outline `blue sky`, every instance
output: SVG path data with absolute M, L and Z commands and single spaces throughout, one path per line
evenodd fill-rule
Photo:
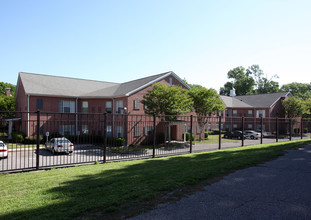
M 276 79 L 281 85 L 293 82 L 311 83 L 311 23 L 311 0 L 226 0 L 201 1 L 193 0 L 184 1 L 158 0 L 91 0 L 87 1 L 73 0 L 0 0 L 0 81 L 16 84 L 18 72 L 28 72 L 115 82 L 123 82 L 168 71 L 172 71 L 189 82 L 218 90 L 228 81 L 227 74 L 229 70 L 239 66 L 248 67 L 257 63 L 269 77 L 276 74 L 280 77 Z

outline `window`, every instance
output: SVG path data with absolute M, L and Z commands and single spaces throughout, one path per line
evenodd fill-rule
M 124 111 L 123 104 L 123 100 L 118 100 L 120 101 L 116 101 L 116 113 L 123 114 L 123 109 Z
M 219 130 L 219 123 L 216 124 L 216 129 Z
M 233 110 L 233 117 L 237 117 L 237 110 Z
M 197 134 L 200 134 L 201 132 L 200 126 L 198 124 L 197 126 Z
M 211 123 L 209 121 L 208 126 L 208 131 L 211 131 Z
M 248 129 L 253 129 L 253 125 L 252 124 L 248 124 Z
M 82 125 L 82 134 L 88 134 L 88 125 Z
M 148 126 L 144 127 L 144 135 L 148 136 L 146 135 L 152 135 L 153 129 L 153 127 L 151 126 Z
M 253 111 L 252 110 L 248 110 L 248 117 L 253 117 Z
M 106 106 L 105 110 L 107 113 L 111 113 L 112 111 L 112 102 L 110 101 L 106 101 Z
M 237 129 L 237 124 L 233 124 L 233 129 Z
M 39 98 L 38 100 L 37 98 L 37 110 L 42 110 L 43 108 L 43 99 Z
M 261 118 L 261 117 L 265 118 L 265 110 L 257 110 L 256 112 L 256 116 L 257 118 Z
M 171 77 L 169 79 L 169 84 L 172 85 L 173 83 L 173 81 Z
M 227 110 L 225 111 L 226 117 L 229 117 L 230 115 L 229 111 Z
M 135 126 L 134 129 L 134 136 L 136 137 L 140 136 L 140 127 Z
M 75 127 L 74 125 L 60 125 L 59 128 L 59 134 L 66 136 L 70 135 L 74 135 L 74 131 Z
M 119 138 L 122 137 L 123 137 L 123 127 L 121 126 L 116 126 L 115 130 L 116 132 L 115 133 L 115 137 Z
M 82 113 L 88 113 L 88 102 L 87 101 L 83 101 L 82 104 Z
M 59 103 L 59 112 L 64 113 L 74 113 L 75 111 L 75 101 L 67 101 L 61 100 Z
M 107 137 L 112 137 L 112 126 L 108 125 L 106 129 L 107 129 L 106 133 Z
M 134 108 L 135 110 L 139 110 L 140 108 L 140 100 L 134 100 Z

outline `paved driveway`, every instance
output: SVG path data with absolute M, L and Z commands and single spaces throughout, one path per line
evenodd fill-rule
M 291 150 L 285 155 L 273 161 L 268 162 L 259 166 L 253 167 L 238 171 L 225 177 L 219 182 L 205 187 L 203 191 L 197 192 L 174 203 L 161 204 L 154 210 L 135 217 L 130 219 L 134 220 L 149 219 L 147 220 L 157 219 L 256 219 L 311 219 L 311 145 L 307 145 L 297 150 Z

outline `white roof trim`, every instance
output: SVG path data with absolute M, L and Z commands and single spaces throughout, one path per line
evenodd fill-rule
M 186 87 L 189 89 L 190 89 L 192 88 L 188 85 L 175 74 L 175 73 L 171 71 L 166 74 L 149 82 L 144 85 L 137 88 L 125 94 L 125 96 L 129 96 L 147 87 L 152 84 L 165 78 L 170 75 L 172 75 L 180 82 Z
M 271 108 L 281 99 L 281 95 L 272 105 L 271 104 L 269 108 Z M 291 96 L 293 95 L 289 92 L 288 91 L 285 95 L 285 97 L 289 96 L 290 94 Z

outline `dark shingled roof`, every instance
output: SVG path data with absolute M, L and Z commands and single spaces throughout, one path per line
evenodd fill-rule
M 191 88 L 185 84 L 174 72 L 171 71 L 163 73 L 123 83 L 116 83 L 100 81 L 55 76 L 38 74 L 20 72 L 20 79 L 23 84 L 26 94 L 32 95 L 49 96 L 71 97 L 88 98 L 95 98 L 116 97 L 127 96 L 144 88 L 170 75 L 174 76 L 176 78 L 187 87 Z
M 281 92 L 279 93 L 261 94 L 251 95 L 237 96 L 233 97 L 227 96 L 220 96 L 220 97 L 225 105 L 230 108 L 269 108 L 273 106 L 280 98 L 284 98 L 288 96 L 292 96 L 290 92 Z

